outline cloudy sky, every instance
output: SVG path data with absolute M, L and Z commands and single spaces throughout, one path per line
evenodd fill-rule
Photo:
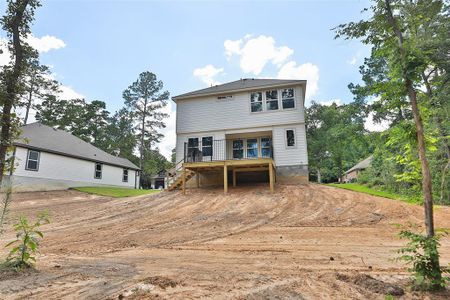
M 353 99 L 347 87 L 350 82 L 360 82 L 358 68 L 369 50 L 357 41 L 334 40 L 332 28 L 342 23 L 362 19 L 361 10 L 369 5 L 368 1 L 213 1 L 125 1 L 87 0 L 83 1 L 43 0 L 32 29 L 34 35 L 27 39 L 41 54 L 41 61 L 51 67 L 55 77 L 63 84 L 63 96 L 68 98 L 83 97 L 89 100 L 101 100 L 106 102 L 108 110 L 112 112 L 123 106 L 122 91 L 135 80 L 140 72 L 149 71 L 156 73 L 172 96 L 186 92 L 242 78 L 259 78 L 308 79 L 307 101 L 347 103 Z M 166 110 L 172 113 L 164 132 L 166 136 L 159 148 L 168 157 L 175 143 L 175 105 L 171 102 Z M 4 53 L 0 58 L 0 64 L 4 63 L 7 59 Z M 6 8 L 2 0 L 0 7 L 2 15 Z

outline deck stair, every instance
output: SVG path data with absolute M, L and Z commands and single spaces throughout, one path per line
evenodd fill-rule
M 183 184 L 183 171 L 182 167 L 177 169 L 175 168 L 170 171 L 169 172 L 169 177 L 170 179 L 167 190 L 172 191 L 181 188 Z M 188 181 L 195 176 L 196 173 L 191 170 L 187 169 L 185 170 L 186 174 L 186 182 Z

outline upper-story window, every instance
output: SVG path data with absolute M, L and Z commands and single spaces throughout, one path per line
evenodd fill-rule
M 262 101 L 262 92 L 254 92 L 252 93 L 251 94 L 251 100 L 250 98 L 251 106 L 251 111 L 254 112 L 258 112 L 263 110 Z
M 101 179 L 102 177 L 102 164 L 100 163 L 95 163 L 95 171 L 94 178 L 97 179 Z
M 288 88 L 290 89 L 283 89 L 282 92 L 282 105 L 283 109 L 295 108 L 295 102 L 294 93 L 294 89 L 292 88 Z
M 40 152 L 38 151 L 32 150 L 28 150 L 26 166 L 26 170 L 34 171 L 38 171 L 39 167 Z
M 295 97 L 294 88 L 288 88 L 286 89 L 279 89 L 269 90 L 262 92 L 252 92 L 250 95 L 251 112 L 255 112 L 270 111 L 284 109 L 295 109 Z
M 270 90 L 272 91 L 267 91 L 265 92 L 266 100 L 266 109 L 269 110 L 278 110 L 279 107 L 278 102 L 278 90 Z

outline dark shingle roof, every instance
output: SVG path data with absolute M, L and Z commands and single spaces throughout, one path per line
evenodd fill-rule
M 295 84 L 306 84 L 306 80 L 294 80 L 272 79 L 257 79 L 247 78 L 235 81 L 198 90 L 176 96 L 172 98 L 175 101 L 185 98 L 190 98 L 196 96 L 202 96 L 226 93 L 243 90 L 249 90 L 267 87 Z
M 344 173 L 346 174 L 351 172 L 355 170 L 362 170 L 368 168 L 370 166 L 373 159 L 373 157 L 372 155 L 361 161 Z
M 103 151 L 92 145 L 65 131 L 52 128 L 48 126 L 38 123 L 33 123 L 21 127 L 22 131 L 19 140 L 14 144 L 17 146 L 21 146 L 27 148 L 39 150 L 46 152 L 58 154 L 66 156 L 78 158 L 101 163 L 138 170 L 139 168 L 127 159 L 114 156 Z

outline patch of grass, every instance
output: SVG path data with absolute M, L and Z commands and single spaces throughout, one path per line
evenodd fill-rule
M 113 187 L 78 187 L 76 188 L 72 188 L 75 190 L 87 193 L 99 195 L 103 196 L 107 196 L 117 198 L 137 196 L 157 193 L 161 191 L 159 190 L 145 190 L 125 188 Z
M 326 184 L 326 185 L 344 189 L 355 191 L 363 193 L 372 195 L 391 199 L 395 200 L 399 200 L 413 204 L 418 204 L 419 202 L 415 199 L 407 197 L 406 196 L 393 193 L 385 191 L 367 187 L 367 186 L 355 183 L 345 183 L 343 184 Z

